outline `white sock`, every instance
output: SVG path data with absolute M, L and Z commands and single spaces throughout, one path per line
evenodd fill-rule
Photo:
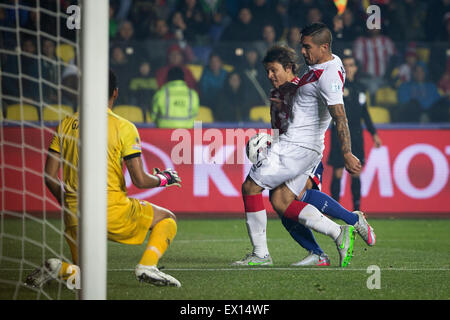
M 298 217 L 300 223 L 313 230 L 331 237 L 335 241 L 341 232 L 340 225 L 331 220 L 327 217 L 322 214 L 317 208 L 309 204 L 303 208 Z
M 248 233 L 252 243 L 253 247 L 253 253 L 259 257 L 262 258 L 269 255 L 266 236 L 267 218 L 266 210 L 262 210 L 257 212 L 246 212 L 246 222 Z

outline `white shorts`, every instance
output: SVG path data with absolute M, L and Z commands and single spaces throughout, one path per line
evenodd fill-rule
M 303 189 L 309 177 L 314 178 L 316 170 L 321 163 L 322 155 L 313 150 L 282 141 L 273 144 L 268 153 L 267 158 L 253 165 L 250 170 L 249 176 L 256 184 L 265 189 L 271 190 L 284 183 L 295 195 L 299 195 Z

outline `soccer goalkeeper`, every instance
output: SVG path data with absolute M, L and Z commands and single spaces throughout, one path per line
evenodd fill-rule
M 180 186 L 181 181 L 176 171 L 169 169 L 162 171 L 156 168 L 152 175 L 146 172 L 143 168 L 140 139 L 137 129 L 132 123 L 114 114 L 111 109 L 118 95 L 117 79 L 114 73 L 109 71 L 109 98 L 107 114 L 108 120 L 108 146 L 107 155 L 108 159 L 107 184 L 107 239 L 126 244 L 142 244 L 146 237 L 148 230 L 151 229 L 147 247 L 140 261 L 135 270 L 137 280 L 160 286 L 182 286 L 177 279 L 158 270 L 157 263 L 175 237 L 177 230 L 176 216 L 168 210 L 147 202 L 127 197 L 125 181 L 122 169 L 123 161 L 128 170 L 134 185 L 139 188 L 149 188 L 173 186 Z M 50 146 L 45 168 L 45 179 L 47 187 L 61 205 L 68 209 L 64 214 L 65 230 L 65 236 L 70 248 L 74 265 L 78 263 L 77 233 L 78 223 L 76 216 L 78 201 L 78 174 L 77 167 L 79 159 L 78 148 L 78 112 L 72 116 L 66 117 L 58 126 Z M 31 286 L 40 287 L 53 278 L 67 276 L 67 270 L 70 264 L 57 259 L 48 259 L 43 267 L 35 270 L 28 276 L 26 283 Z M 63 161 L 63 190 L 58 177 L 61 157 Z

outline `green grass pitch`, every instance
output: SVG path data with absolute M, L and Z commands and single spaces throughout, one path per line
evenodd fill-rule
M 331 267 L 297 268 L 289 265 L 298 261 L 307 254 L 287 233 L 278 219 L 269 219 L 267 230 L 268 244 L 274 263 L 273 267 L 231 268 L 230 263 L 243 257 L 251 248 L 244 219 L 189 219 L 181 217 L 178 222 L 178 233 L 172 245 L 160 261 L 159 268 L 164 267 L 163 271 L 176 277 L 182 284 L 181 288 L 157 287 L 136 281 L 134 275 L 134 269 L 146 245 L 132 246 L 108 242 L 108 299 L 203 300 L 288 300 L 323 299 L 450 299 L 450 219 L 369 219 L 377 234 L 377 246 L 369 247 L 358 237 L 355 243 L 354 256 L 348 268 L 338 268 L 338 254 L 334 243 L 327 237 L 315 233 L 316 239 L 331 259 Z M 18 281 L 23 281 L 32 268 L 28 263 L 40 264 L 44 255 L 47 259 L 52 256 L 52 250 L 69 256 L 69 250 L 65 242 L 61 246 L 61 237 L 49 225 L 44 230 L 40 221 L 29 219 L 23 224 L 22 220 L 5 218 L 1 227 L 0 299 L 43 299 L 52 298 L 73 299 L 77 296 L 62 283 L 53 282 L 44 287 L 43 293 L 13 284 Z M 369 289 L 367 283 L 372 274 L 366 270 L 372 265 L 378 266 L 380 270 L 380 289 Z M 62 226 L 60 220 L 51 220 L 50 224 L 58 229 Z M 46 240 L 46 247 L 39 246 L 44 236 Z

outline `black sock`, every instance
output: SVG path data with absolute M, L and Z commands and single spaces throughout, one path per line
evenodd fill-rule
M 351 188 L 353 199 L 353 203 L 354 209 L 355 211 L 360 209 L 360 205 L 361 189 L 361 182 L 360 177 L 352 177 L 351 184 Z
M 331 185 L 331 194 L 332 198 L 338 202 L 339 202 L 340 196 L 340 189 L 341 179 L 336 177 L 333 174 Z

